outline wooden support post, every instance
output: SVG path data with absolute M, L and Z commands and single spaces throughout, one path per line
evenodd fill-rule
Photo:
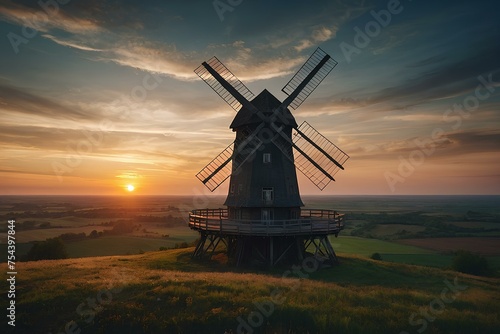
M 297 252 L 299 261 L 302 262 L 304 258 L 305 246 L 305 241 L 298 238 L 294 239 L 296 240 Z
M 274 250 L 273 237 L 271 237 L 269 238 L 270 250 L 270 266 L 273 267 L 274 265 Z

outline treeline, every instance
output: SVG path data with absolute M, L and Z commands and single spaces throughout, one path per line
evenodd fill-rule
M 20 231 L 23 230 L 41 229 L 56 228 L 60 228 L 64 226 L 62 226 L 52 225 L 51 222 L 45 221 L 27 220 L 29 221 L 19 222 L 16 225 L 16 230 Z
M 135 224 L 132 222 L 124 220 L 113 222 L 113 229 L 106 229 L 102 231 L 92 230 L 88 236 L 84 232 L 78 233 L 65 233 L 60 235 L 59 238 L 64 241 L 69 242 L 82 240 L 88 238 L 92 239 L 107 236 L 114 236 L 126 234 L 136 231 L 140 230 L 143 226 L 140 224 Z
M 73 242 L 87 239 L 91 239 L 108 236 L 116 236 L 130 233 L 141 229 L 143 225 L 124 220 L 112 222 L 114 228 L 101 231 L 93 230 L 87 235 L 83 232 L 79 233 L 71 233 L 71 232 L 62 234 L 55 238 L 50 238 L 44 241 L 39 241 L 35 242 L 26 255 L 20 259 L 23 261 L 35 261 L 45 259 L 63 259 L 68 257 L 65 244 L 68 242 Z M 168 237 L 168 235 L 164 235 L 163 237 Z
M 172 215 L 164 216 L 154 216 L 137 214 L 144 212 L 151 212 L 154 210 L 150 208 L 98 208 L 94 209 L 82 210 L 75 209 L 64 211 L 48 211 L 43 209 L 37 210 L 25 210 L 22 212 L 16 211 L 12 211 L 2 215 L 0 215 L 0 219 L 8 220 L 14 217 L 18 220 L 24 218 L 34 218 L 43 219 L 54 218 L 73 217 L 90 219 L 93 218 L 126 218 L 133 219 L 137 217 L 158 217 L 158 218 L 171 216 Z M 159 209 L 162 212 L 181 212 L 177 207 L 168 207 Z
M 110 221 L 99 224 L 101 226 L 113 226 L 118 223 L 123 222 L 131 223 L 135 224 L 148 223 L 156 223 L 160 226 L 167 227 L 171 227 L 182 226 L 186 225 L 186 219 L 181 217 L 175 217 L 170 214 L 166 216 L 142 215 L 136 215 L 131 218 L 127 219 L 121 219 L 113 221 Z M 59 225 L 54 225 L 50 222 L 42 220 L 27 220 L 23 222 L 17 222 L 16 227 L 17 231 L 38 229 L 55 228 L 59 228 L 64 227 Z M 3 226 L 2 231 L 6 231 L 6 226 Z M 89 224 L 92 226 L 93 224 Z
M 68 255 L 65 244 L 61 238 L 50 238 L 44 241 L 35 242 L 26 255 L 21 258 L 22 261 L 29 261 L 48 260 L 63 259 L 68 258 Z

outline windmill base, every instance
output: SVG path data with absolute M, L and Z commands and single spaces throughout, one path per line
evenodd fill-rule
M 313 258 L 324 266 L 338 265 L 339 261 L 326 234 L 318 235 L 296 236 L 265 236 L 267 237 L 225 235 L 200 231 L 200 239 L 191 257 L 201 259 L 211 259 L 217 249 L 225 251 L 229 262 L 238 266 L 247 264 L 252 265 L 263 265 L 269 267 L 296 264 L 302 262 L 308 258 Z M 224 250 L 218 246 L 224 246 Z

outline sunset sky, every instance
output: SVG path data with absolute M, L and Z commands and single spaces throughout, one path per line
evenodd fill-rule
M 138 195 L 198 194 L 208 192 L 194 175 L 235 139 L 229 126 L 236 113 L 193 72 L 199 64 L 215 55 L 257 95 L 265 88 L 282 101 L 285 96 L 280 90 L 318 46 L 339 62 L 336 68 L 294 114 L 299 124 L 305 120 L 351 156 L 343 170 L 336 174 L 336 179 L 322 192 L 300 174 L 299 183 L 302 194 L 500 194 L 500 6 L 497 1 L 332 1 L 234 0 L 166 1 L 48 0 L 44 2 L 0 0 L 0 194 L 127 194 L 127 184 Z M 229 185 L 227 181 L 214 193 L 225 194 Z

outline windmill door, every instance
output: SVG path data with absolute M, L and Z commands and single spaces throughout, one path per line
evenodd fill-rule
M 268 208 L 263 208 L 261 212 L 261 219 L 264 223 L 268 223 L 271 222 L 274 218 L 274 213 L 272 209 Z

